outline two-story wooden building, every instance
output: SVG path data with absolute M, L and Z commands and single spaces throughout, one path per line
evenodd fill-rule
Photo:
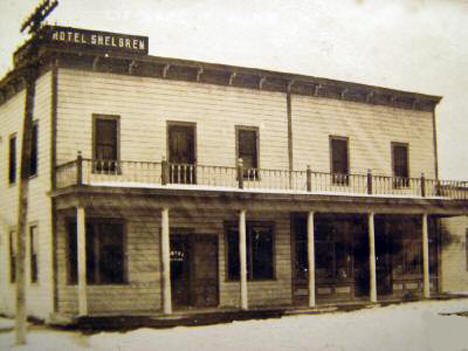
M 14 54 L 15 68 L 0 81 L 0 261 L 0 313 L 14 314 L 19 166 L 23 119 L 28 110 L 33 114 L 26 258 L 28 314 L 45 320 L 55 316 L 90 316 L 106 314 L 171 314 L 175 310 L 199 310 L 203 308 L 236 309 L 246 310 L 260 306 L 306 307 L 352 301 L 372 301 L 429 297 L 443 292 L 441 272 L 451 276 L 442 259 L 449 232 L 441 229 L 441 218 L 468 214 L 468 183 L 438 179 L 435 109 L 440 97 L 288 73 L 151 56 L 147 55 L 148 39 L 144 37 L 47 26 Z M 466 268 L 453 270 L 453 275 L 466 273 Z

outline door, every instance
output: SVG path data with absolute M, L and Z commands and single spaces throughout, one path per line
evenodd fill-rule
M 174 306 L 188 306 L 190 302 L 189 286 L 190 280 L 190 244 L 188 239 L 189 235 L 171 235 L 170 240 L 171 287 L 172 295 L 172 301 Z
M 191 298 L 191 305 L 195 307 L 214 307 L 218 305 L 218 244 L 216 235 L 196 235 L 192 237 L 192 251 L 191 278 L 191 286 L 190 290 Z
M 195 173 L 195 164 L 196 160 L 195 149 L 195 125 L 183 124 L 168 125 L 168 142 L 169 164 L 169 180 L 171 183 L 192 184 L 196 184 Z
M 171 235 L 171 279 L 172 299 L 174 307 L 214 307 L 218 305 L 218 243 L 216 235 L 200 235 L 188 233 L 190 234 L 181 234 Z

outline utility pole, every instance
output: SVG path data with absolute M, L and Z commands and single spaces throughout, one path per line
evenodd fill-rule
M 34 111 L 35 83 L 37 75 L 37 67 L 31 64 L 25 71 L 22 78 L 26 88 L 26 97 L 24 115 L 22 126 L 23 129 L 21 145 L 20 177 L 18 185 L 18 207 L 19 207 L 16 233 L 17 233 L 16 249 L 17 253 L 16 260 L 16 322 L 15 326 L 16 340 L 16 344 L 20 345 L 26 343 L 26 298 L 25 291 L 26 287 L 25 270 L 26 239 L 28 204 L 29 186 L 32 134 L 33 119 Z M 58 1 L 44 0 L 34 11 L 25 22 L 21 25 L 21 33 L 27 28 L 29 28 L 28 33 L 34 36 L 40 30 L 42 21 L 49 15 L 58 4 Z

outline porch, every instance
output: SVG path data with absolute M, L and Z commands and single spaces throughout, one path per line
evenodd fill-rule
M 55 193 L 57 212 L 57 312 L 79 316 L 97 316 L 108 313 L 117 314 L 197 314 L 201 308 L 223 311 L 247 311 L 265 308 L 320 308 L 343 303 L 365 304 L 395 300 L 411 300 L 438 294 L 438 254 L 440 239 L 436 226 L 437 217 L 467 210 L 441 201 L 416 199 L 386 200 L 355 196 L 351 202 L 348 196 L 273 194 L 260 194 L 245 192 L 145 189 L 128 189 L 82 185 Z M 106 255 L 106 242 L 116 242 L 112 235 L 105 235 L 108 239 L 92 239 L 89 235 L 100 236 L 106 229 L 114 233 L 121 244 L 111 263 L 100 265 L 98 260 Z M 387 246 L 385 241 L 394 236 L 399 238 L 400 251 L 394 252 L 394 244 Z M 70 261 L 70 242 L 74 248 L 75 262 Z M 326 253 L 331 246 L 335 253 L 331 261 Z M 411 242 L 407 245 L 401 241 L 405 237 Z M 120 223 L 121 229 L 112 226 Z M 336 233 L 331 238 L 327 233 Z M 89 252 L 92 245 L 94 253 Z

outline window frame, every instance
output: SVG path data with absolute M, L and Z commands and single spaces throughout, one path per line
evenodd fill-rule
M 29 227 L 29 241 L 30 277 L 30 282 L 33 284 L 39 284 L 39 258 L 40 248 L 39 250 L 40 244 L 39 242 L 40 238 L 39 227 L 37 223 L 32 223 Z M 34 242 L 33 229 L 35 229 L 36 241 L 37 241 L 35 246 Z
M 410 170 L 410 154 L 409 143 L 399 142 L 391 142 L 391 162 L 393 182 L 393 188 L 409 188 Z M 406 150 L 406 167 L 407 175 L 406 177 L 402 176 L 396 176 L 396 168 L 395 155 L 396 157 L 395 149 L 398 147 L 404 147 Z
M 9 136 L 8 151 L 8 184 L 11 185 L 17 184 L 16 183 L 18 175 L 17 173 L 18 165 L 18 146 L 18 142 L 17 133 L 14 133 Z M 12 155 L 12 140 L 14 140 L 14 152 Z
M 347 186 L 349 185 L 350 171 L 350 158 L 349 141 L 349 137 L 330 135 L 329 138 L 329 157 L 330 167 L 331 181 L 332 185 L 336 185 Z M 346 148 L 346 173 L 338 173 L 334 171 L 334 153 L 333 142 L 336 141 L 341 141 L 345 142 Z
M 98 276 L 99 280 L 94 277 L 93 281 L 90 281 L 89 274 L 88 245 L 86 251 L 87 270 L 86 285 L 98 286 L 129 285 L 128 276 L 127 241 L 127 233 L 126 220 L 119 218 L 87 218 L 85 223 L 86 229 L 89 225 L 96 226 L 100 224 L 118 224 L 122 226 L 122 280 L 119 282 L 102 282 L 103 279 Z M 76 244 L 73 252 L 72 253 L 70 239 L 72 236 L 70 229 L 73 225 L 74 229 L 77 225 L 76 218 L 69 218 L 66 222 L 66 230 L 67 234 L 66 239 L 66 267 L 67 285 L 78 285 L 78 250 L 76 236 L 76 229 L 74 231 L 74 241 Z M 102 236 L 100 235 L 94 236 L 94 234 L 92 239 L 94 243 L 98 242 L 97 245 L 98 249 L 101 249 L 100 240 L 94 238 Z M 98 270 L 99 270 L 99 261 L 94 256 L 94 261 Z M 88 244 L 88 233 L 86 230 L 86 240 Z M 72 260 L 76 262 L 72 265 Z M 97 256 L 100 257 L 100 251 Z M 92 251 L 96 255 L 96 251 Z M 76 253 L 73 258 L 73 253 Z
M 120 115 L 102 114 L 92 114 L 92 148 L 93 172 L 99 172 L 114 174 L 112 173 L 120 174 L 120 167 L 121 157 L 120 146 L 121 142 L 120 131 L 121 133 L 120 124 Z M 98 137 L 97 132 L 97 124 L 98 120 L 112 120 L 116 122 L 116 146 L 115 144 L 116 160 L 102 160 L 97 158 L 98 145 L 97 140 Z M 108 170 L 105 169 L 105 165 L 99 163 L 99 161 L 106 161 L 115 162 L 115 166 L 106 166 L 110 169 Z
M 246 242 L 247 264 L 247 282 L 261 282 L 276 281 L 277 279 L 276 264 L 276 227 L 274 222 L 270 221 L 246 221 Z M 259 227 L 267 229 L 271 232 L 272 258 L 272 273 L 271 278 L 259 278 L 257 279 L 252 276 L 253 268 L 249 269 L 253 265 L 254 257 L 253 259 L 252 249 L 251 228 Z M 225 222 L 224 225 L 225 255 L 225 282 L 240 282 L 240 265 L 239 268 L 239 278 L 232 278 L 229 273 L 230 269 L 229 268 L 229 236 L 232 228 L 234 228 L 237 233 L 237 239 L 238 237 L 238 222 Z M 239 252 L 238 247 L 236 252 Z
M 255 152 L 256 156 L 255 161 L 256 167 L 252 168 L 254 171 L 253 179 L 249 179 L 248 169 L 244 168 L 243 177 L 246 180 L 259 180 L 260 160 L 260 130 L 258 126 L 236 125 L 235 128 L 235 148 L 236 156 L 235 160 L 236 166 L 239 159 L 241 158 L 240 153 L 240 144 L 239 146 L 240 139 L 240 135 L 239 135 L 241 131 L 246 131 L 255 132 Z M 245 166 L 245 164 L 242 165 Z

